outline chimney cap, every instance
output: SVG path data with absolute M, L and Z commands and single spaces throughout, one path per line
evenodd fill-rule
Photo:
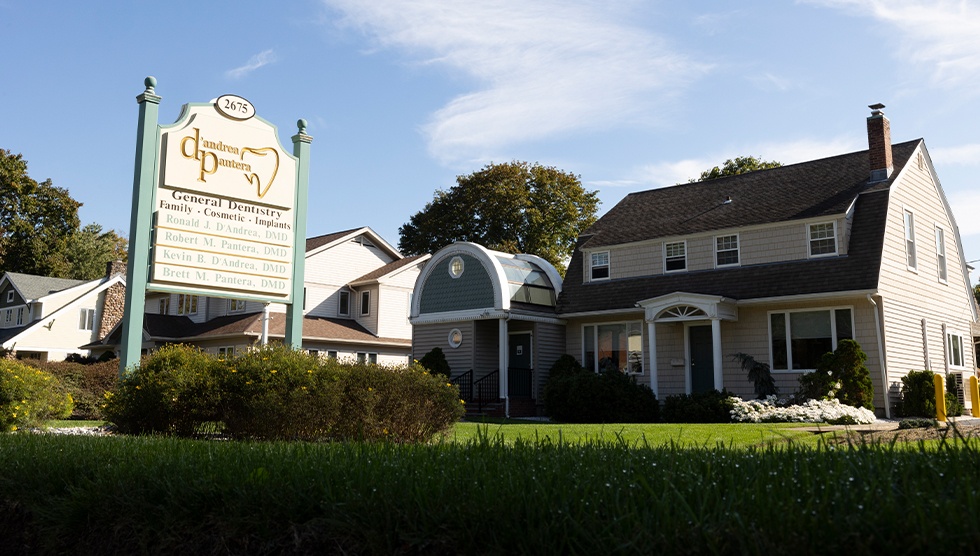
M 878 103 L 867 106 L 872 109 L 872 116 L 877 116 L 883 114 L 882 109 L 885 108 L 885 105 L 881 103 Z

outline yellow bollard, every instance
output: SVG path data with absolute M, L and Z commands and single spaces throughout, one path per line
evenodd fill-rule
M 934 384 L 936 403 L 935 401 L 936 411 L 936 419 L 943 422 L 947 421 L 945 395 L 944 377 L 938 373 L 934 375 Z
M 978 389 L 978 380 L 976 376 L 971 376 L 969 382 L 972 406 L 971 411 L 972 416 L 980 418 L 980 389 Z

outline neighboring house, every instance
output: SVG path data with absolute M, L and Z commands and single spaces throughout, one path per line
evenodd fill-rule
M 412 288 L 421 267 L 429 256 L 404 257 L 370 228 L 364 227 L 307 239 L 306 246 L 304 317 L 302 348 L 328 357 L 399 366 L 408 363 L 411 355 L 411 326 L 408 319 Z M 269 304 L 267 309 L 261 302 L 180 294 L 152 294 L 147 295 L 143 349 L 152 350 L 168 343 L 190 343 L 213 353 L 230 355 L 260 343 L 266 324 L 270 342 L 285 338 L 285 304 Z M 119 326 L 108 335 L 86 347 L 96 353 L 117 350 L 122 330 Z
M 104 310 L 107 297 L 111 299 L 114 292 L 123 292 L 125 267 L 109 264 L 106 277 L 95 280 L 86 281 L 44 277 L 17 273 L 5 273 L 0 280 L 0 344 L 17 358 L 60 361 L 72 354 L 89 355 L 88 350 L 79 347 L 97 339 L 116 324 L 121 316 L 121 311 L 114 311 L 111 303 L 108 311 Z
M 901 377 L 916 368 L 950 373 L 954 381 L 973 374 L 976 367 L 971 335 L 978 317 L 958 229 L 923 140 L 891 144 L 889 122 L 877 104 L 867 122 L 869 150 L 745 174 L 630 194 L 581 235 L 566 274 L 557 312 L 567 322 L 567 351 L 590 369 L 614 368 L 633 373 L 660 397 L 723 388 L 743 397 L 753 397 L 753 387 L 732 355 L 742 352 L 770 365 L 781 393 L 794 392 L 800 374 L 813 370 L 822 354 L 835 349 L 839 339 L 854 338 L 867 354 L 878 412 L 887 416 L 900 397 Z
M 412 305 L 413 342 L 414 358 L 419 359 L 437 346 L 445 355 L 463 397 L 467 401 L 488 401 L 508 415 L 537 414 L 548 369 L 565 350 L 565 326 L 555 313 L 556 298 L 562 292 L 562 280 L 555 268 L 543 259 L 530 255 L 514 255 L 493 251 L 472 243 L 459 242 L 446 247 L 434 254 L 417 279 Z M 498 404 L 499 399 L 506 399 L 505 404 Z

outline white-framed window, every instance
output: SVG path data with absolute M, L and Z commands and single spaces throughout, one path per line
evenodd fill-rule
M 611 370 L 615 370 L 626 373 L 643 374 L 644 368 L 642 345 L 642 321 L 630 321 L 628 322 L 588 324 L 583 326 L 583 363 L 584 367 L 598 373 Z
M 917 270 L 917 263 L 915 237 L 914 224 L 914 213 L 910 210 L 904 209 L 904 227 L 908 270 Z
M 853 323 L 851 307 L 839 308 L 769 312 L 770 336 L 770 366 L 773 371 L 799 371 L 815 369 L 824 354 L 835 350 L 840 339 L 853 339 Z
M 463 259 L 459 256 L 454 256 L 451 260 L 448 268 L 450 276 L 454 279 L 459 278 L 463 273 L 465 269 L 465 265 Z
M 171 299 L 169 295 L 159 300 L 159 314 L 164 315 L 168 315 L 170 311 L 170 303 Z
M 6 298 L 6 302 L 11 304 L 14 300 L 15 291 L 11 289 L 12 290 L 8 290 Z
M 338 294 L 338 315 L 343 316 L 350 316 L 350 292 L 345 290 L 341 290 Z
M 327 352 L 327 356 L 328 358 L 336 360 L 338 357 L 338 352 L 335 350 L 328 350 Z
M 371 300 L 370 291 L 363 291 L 360 295 L 360 315 L 365 316 L 370 315 L 370 308 Z
M 595 252 L 590 254 L 590 273 L 591 281 L 610 279 L 610 270 L 609 251 L 604 251 L 602 252 Z
M 225 357 L 227 358 L 234 357 L 235 353 L 235 346 L 227 346 L 225 347 L 221 347 L 217 348 L 217 350 L 219 357 Z
M 459 348 L 463 341 L 463 334 L 458 328 L 454 328 L 449 332 L 448 339 L 448 343 L 451 348 Z
M 964 355 L 964 346 L 963 337 L 957 334 L 949 333 L 947 335 L 947 350 L 949 361 L 949 365 L 955 367 L 963 367 L 965 358 Z
M 947 263 L 945 245 L 944 230 L 937 225 L 935 230 L 938 278 L 940 282 L 947 283 Z
M 237 313 L 244 312 L 246 308 L 246 300 L 240 299 L 229 299 L 228 302 L 228 313 Z
M 686 271 L 686 241 L 680 241 L 678 242 L 670 242 L 664 244 L 664 268 L 666 272 Z
M 196 315 L 198 312 L 198 296 L 194 295 L 178 294 L 177 306 L 178 315 Z
M 87 308 L 81 308 L 79 314 L 79 330 L 86 330 L 90 331 L 94 329 L 95 309 Z
M 808 225 L 808 233 L 809 257 L 829 256 L 837 254 L 836 222 L 830 222 L 816 223 Z
M 716 267 L 735 266 L 740 265 L 739 242 L 739 237 L 736 233 L 732 235 L 720 236 L 715 237 L 715 251 Z
M 13 316 L 13 310 L 8 308 L 5 312 L 5 323 L 9 323 L 12 322 Z
M 16 315 L 17 315 L 16 320 L 16 324 L 21 326 L 24 322 L 24 308 L 20 306 L 17 310 Z
M 373 364 L 377 364 L 378 353 L 373 353 L 357 352 L 357 362 L 362 364 L 366 363 Z

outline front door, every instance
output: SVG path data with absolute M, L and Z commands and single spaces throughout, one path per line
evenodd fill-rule
M 532 364 L 531 341 L 532 336 L 530 332 L 509 334 L 508 381 L 508 388 L 512 396 L 531 397 L 531 374 Z
M 712 330 L 711 326 L 697 325 L 688 328 L 689 340 L 691 387 L 692 393 L 699 393 L 714 390 L 714 371 Z

